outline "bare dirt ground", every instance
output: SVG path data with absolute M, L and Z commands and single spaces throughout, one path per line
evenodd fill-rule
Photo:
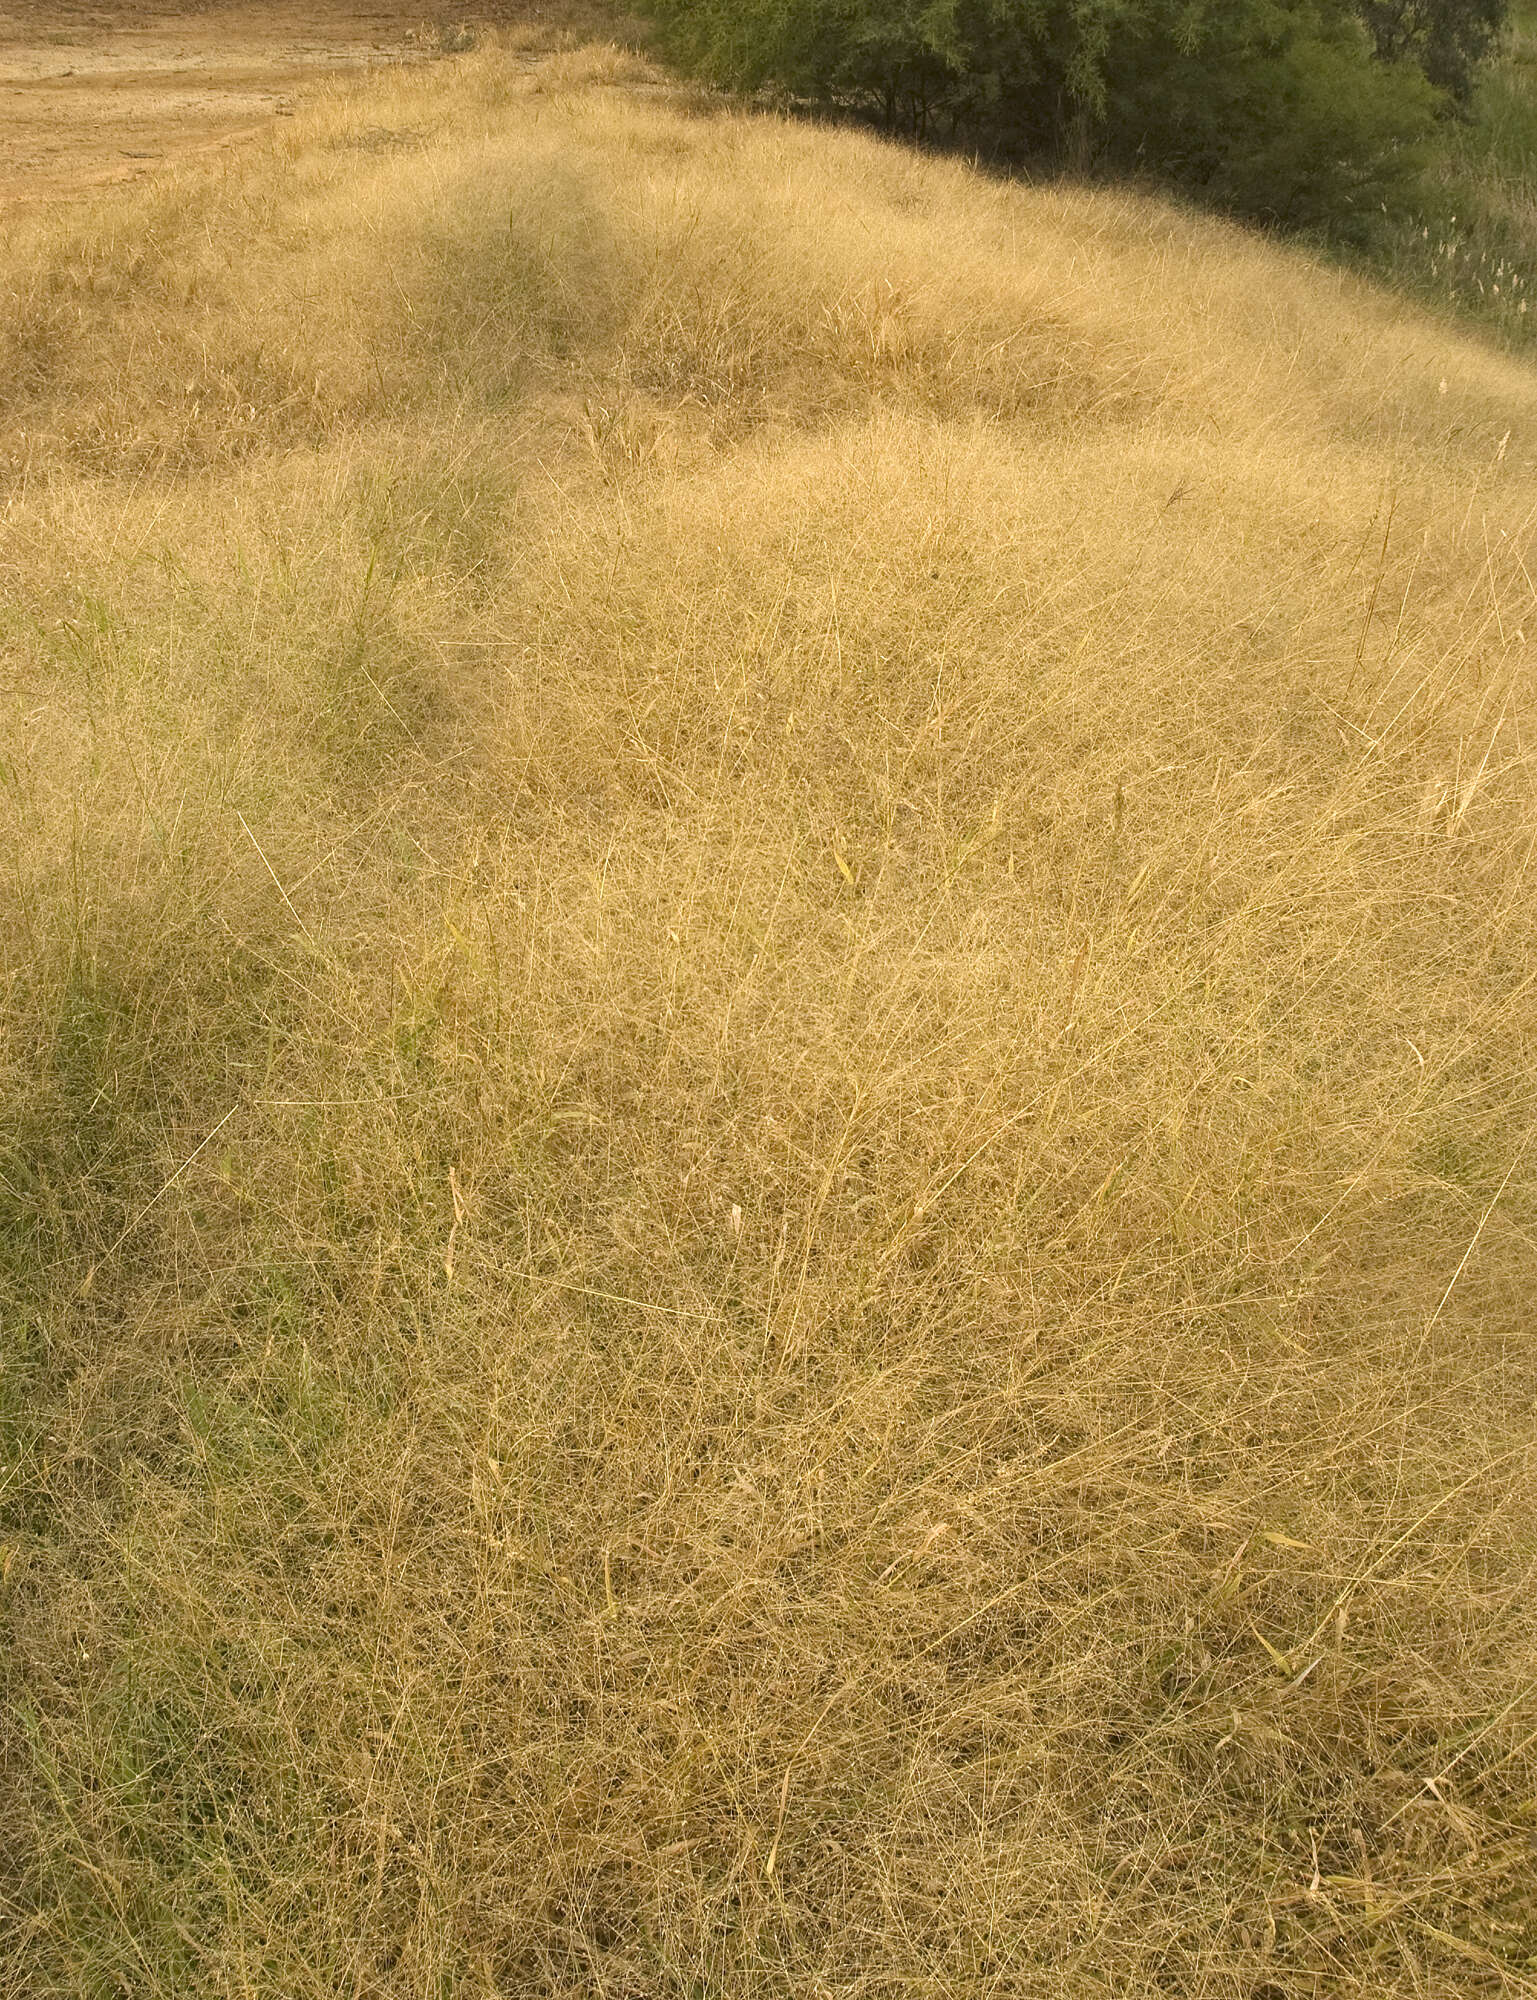
M 158 6 L 147 0 L 101 6 L 79 0 L 11 0 L 0 7 L 0 211 L 83 194 L 112 181 L 129 179 L 191 152 L 227 144 L 290 112 L 297 96 L 324 77 L 378 63 L 420 59 L 443 45 L 446 14 L 426 0 L 236 0 L 225 6 Z

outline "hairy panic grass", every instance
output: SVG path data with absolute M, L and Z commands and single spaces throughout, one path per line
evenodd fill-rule
M 490 48 L 337 92 L 225 163 L 11 229 L 0 260 L 0 1173 L 0 1991 L 10 1995 L 1190 1995 L 1243 1999 L 1529 1992 L 1537 1975 L 1537 1453 L 1530 1309 L 1537 1258 L 1537 843 L 1530 732 L 1537 387 L 1530 373 L 1302 257 L 1138 198 L 1007 186 L 864 137 L 721 112 L 605 49 L 528 65 Z

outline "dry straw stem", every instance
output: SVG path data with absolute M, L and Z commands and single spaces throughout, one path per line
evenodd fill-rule
M 0 254 L 0 1508 L 0 1993 L 20 1996 L 1201 1996 L 1528 1994 L 1537 1986 L 1537 1442 L 1532 635 L 1537 382 L 1302 256 L 1131 196 L 1013 187 L 872 140 L 723 111 L 602 47 L 549 60 L 491 48 L 320 98 L 269 142 L 91 206 L 13 225 Z

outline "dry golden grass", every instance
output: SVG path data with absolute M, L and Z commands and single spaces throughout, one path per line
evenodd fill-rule
M 0 339 L 0 1295 L 5 1717 L 0 1742 L 0 1990 L 8 1996 L 1205 1996 L 1252 2000 L 1537 1991 L 1537 1351 L 1537 898 L 1531 720 L 1537 377 L 1302 259 L 1139 199 L 1007 188 L 863 138 L 722 114 L 601 49 L 533 67 L 495 50 L 347 90 L 227 166 L 12 231 Z

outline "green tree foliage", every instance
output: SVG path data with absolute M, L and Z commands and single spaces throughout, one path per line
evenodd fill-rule
M 1509 15 L 1509 0 L 1358 0 L 1360 14 L 1372 37 L 1376 54 L 1384 61 L 1413 61 L 1433 84 L 1461 104 L 1470 96 L 1478 66 L 1485 60 L 1504 31 Z
M 651 0 L 675 55 L 737 88 L 776 85 L 793 95 L 874 113 L 893 129 L 961 140 L 1007 158 L 1148 172 L 1242 215 L 1289 227 L 1328 224 L 1350 230 L 1404 199 L 1422 168 L 1438 95 L 1409 53 L 1378 61 L 1352 0 Z

